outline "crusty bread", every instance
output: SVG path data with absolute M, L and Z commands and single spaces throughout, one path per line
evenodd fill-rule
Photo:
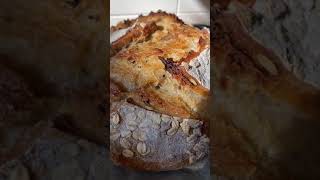
M 203 134 L 203 122 L 196 120 L 179 118 L 153 112 L 123 101 L 119 101 L 111 104 L 110 141 L 110 147 L 111 157 L 113 161 L 116 164 L 140 170 L 157 171 L 163 171 L 180 169 L 194 163 L 207 157 L 208 153 L 208 144 L 209 140 L 207 136 Z
M 208 158 L 209 140 L 206 134 L 206 124 L 199 120 L 193 119 L 199 117 L 197 110 L 203 100 L 207 99 L 209 91 L 208 81 L 209 75 L 209 31 L 201 30 L 185 24 L 175 16 L 162 12 L 157 12 L 118 24 L 112 30 L 128 29 L 127 33 L 118 39 L 112 42 L 111 50 L 113 54 L 110 64 L 110 102 L 111 106 L 110 123 L 110 147 L 111 157 L 114 163 L 135 169 L 153 171 L 163 171 L 180 169 L 185 167 Z M 204 67 L 199 68 L 200 64 Z
M 136 20 L 135 25 L 123 37 L 112 43 L 112 51 L 117 53 L 110 59 L 110 78 L 125 90 L 134 103 L 144 107 L 161 113 L 165 113 L 170 115 L 188 118 L 195 118 L 199 117 L 198 113 L 199 107 L 207 97 L 209 93 L 208 89 L 204 88 L 194 77 L 190 76 L 180 64 L 184 62 L 188 62 L 199 54 L 209 46 L 209 33 L 184 24 L 174 16 L 161 12 L 158 13 L 152 13 L 146 17 L 142 16 Z

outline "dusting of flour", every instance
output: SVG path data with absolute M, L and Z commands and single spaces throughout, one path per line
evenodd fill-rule
M 195 58 L 188 64 L 185 63 L 184 65 L 187 70 L 188 73 L 197 79 L 200 83 L 200 84 L 209 89 L 210 89 L 210 48 L 208 48 L 206 49 L 200 53 L 200 55 Z

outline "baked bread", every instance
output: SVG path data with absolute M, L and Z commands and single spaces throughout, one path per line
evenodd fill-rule
M 188 118 L 195 118 L 199 117 L 199 108 L 208 97 L 209 91 L 200 84 L 197 79 L 187 73 L 185 68 L 180 65 L 183 63 L 189 63 L 190 60 L 197 56 L 205 49 L 209 47 L 209 35 L 208 31 L 195 28 L 185 24 L 175 16 L 161 12 L 153 13 L 145 17 L 140 17 L 135 21 L 135 25 L 123 36 L 112 43 L 112 52 L 117 53 L 110 59 L 110 76 L 111 80 L 127 92 L 127 96 L 136 104 L 145 108 L 170 115 Z
M 110 102 L 111 106 L 110 117 L 110 147 L 111 157 L 115 164 L 141 170 L 158 171 L 174 170 L 186 167 L 207 158 L 209 149 L 209 140 L 206 134 L 206 124 L 199 120 L 198 109 L 202 101 L 207 100 L 209 89 L 209 59 L 210 55 L 209 44 L 209 30 L 200 30 L 185 24 L 175 16 L 162 12 L 151 13 L 147 16 L 141 16 L 137 19 L 120 23 L 111 29 L 120 31 L 126 28 L 125 34 L 112 42 L 112 52 L 115 53 L 110 62 L 110 75 L 111 79 L 110 88 Z M 124 24 L 132 25 L 130 28 Z
M 175 170 L 183 168 L 207 157 L 208 153 L 208 145 L 209 139 L 203 132 L 204 127 L 202 122 L 197 120 L 174 117 L 150 111 L 126 102 L 113 102 L 112 104 L 110 132 L 110 146 L 111 158 L 116 164 L 140 170 L 159 171 Z

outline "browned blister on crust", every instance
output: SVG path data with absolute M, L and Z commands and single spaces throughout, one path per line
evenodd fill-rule
M 116 164 L 140 170 L 159 171 L 177 170 L 192 165 L 197 162 L 206 160 L 208 156 L 209 141 L 205 125 L 201 120 L 197 120 L 202 103 L 208 98 L 209 90 L 201 85 L 199 81 L 188 73 L 185 66 L 203 51 L 209 49 L 209 32 L 195 28 L 185 24 L 174 15 L 161 12 L 151 13 L 147 16 L 141 16 L 134 20 L 126 22 L 127 27 L 120 23 L 118 27 L 129 28 L 127 33 L 112 43 L 113 55 L 110 62 L 111 96 L 110 131 L 110 149 L 112 160 Z
M 149 24 L 144 27 L 143 27 L 139 25 L 134 27 L 133 29 L 129 30 L 125 36 L 123 36 L 111 44 L 111 56 L 115 55 L 118 52 L 123 48 L 126 46 L 130 45 L 130 43 L 135 42 L 141 42 L 146 40 L 146 38 L 147 38 L 158 29 L 158 26 L 155 25 L 155 23 L 150 23 L 152 24 Z
M 203 87 L 196 79 L 189 75 L 181 65 L 182 62 L 188 62 L 192 59 L 197 56 L 205 49 L 209 47 L 209 33 L 190 26 L 183 23 L 173 15 L 160 12 L 156 13 L 152 13 L 148 16 L 142 16 L 135 20 L 135 26 L 117 41 L 114 44 L 120 43 L 122 48 L 118 53 L 111 58 L 110 67 L 110 76 L 112 80 L 123 87 L 125 91 L 132 93 L 135 103 L 158 112 L 181 117 L 198 117 L 199 108 L 208 95 L 210 91 Z M 145 93 L 142 98 L 137 98 L 140 93 Z M 139 38 L 131 38 L 137 33 Z

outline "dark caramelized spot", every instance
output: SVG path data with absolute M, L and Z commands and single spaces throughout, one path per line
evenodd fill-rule
M 144 92 L 139 92 L 139 95 L 143 103 L 147 105 L 152 105 L 150 103 L 150 99 L 144 94 L 142 93 Z
M 131 55 L 129 58 L 128 56 L 128 61 L 133 64 L 137 63 L 136 62 L 135 60 Z
M 150 105 L 150 100 L 148 99 L 144 101 L 146 104 Z
M 196 86 L 194 85 L 197 85 L 191 82 L 197 82 L 197 80 L 187 73 L 184 67 L 180 66 L 180 63 L 175 63 L 172 58 L 167 58 L 159 57 L 159 58 L 165 66 L 165 70 L 171 74 L 172 74 L 174 78 L 181 82 L 182 85 Z
M 164 27 L 162 26 L 158 26 L 158 30 L 162 31 L 163 29 L 164 31 Z
M 174 62 L 172 58 L 168 58 L 166 59 L 162 57 L 159 57 L 159 58 L 165 66 L 165 70 L 169 72 L 170 74 L 177 75 L 179 74 L 179 66 L 178 64 Z
M 131 26 L 132 25 L 132 21 L 128 19 L 126 19 L 125 21 L 124 19 L 124 24 L 128 26 Z

